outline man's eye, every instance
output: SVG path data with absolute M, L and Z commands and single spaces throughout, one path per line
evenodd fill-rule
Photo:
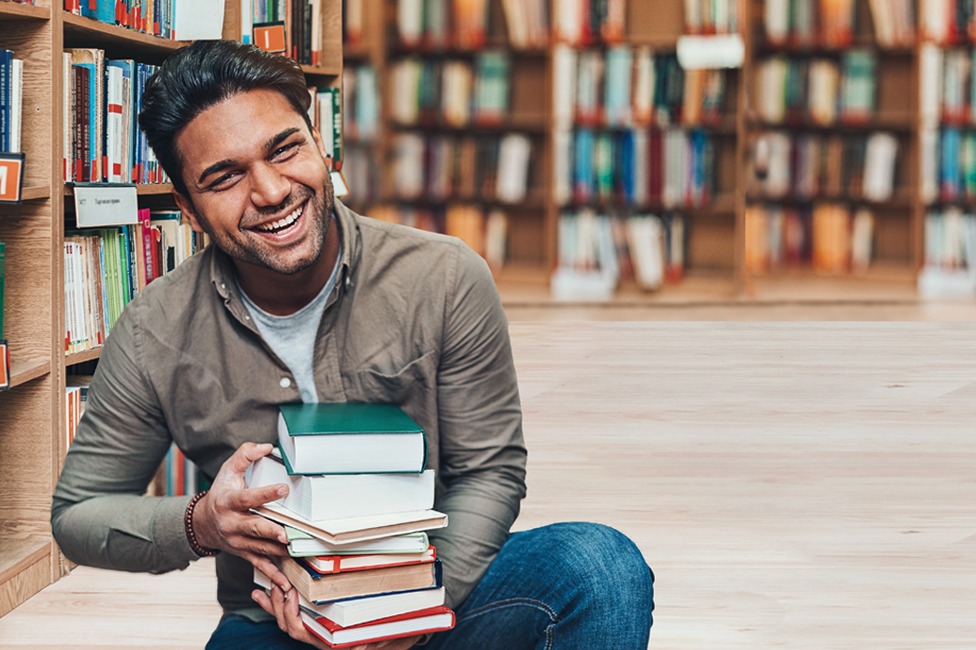
M 224 175 L 219 178 L 213 183 L 211 184 L 209 189 L 218 191 L 222 189 L 226 189 L 233 185 L 233 181 L 236 176 L 236 172 L 232 172 Z
M 278 160 L 287 158 L 295 154 L 300 143 L 290 143 L 279 148 L 273 153 L 272 158 Z

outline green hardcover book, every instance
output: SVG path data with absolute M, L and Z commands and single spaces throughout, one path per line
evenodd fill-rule
M 4 310 L 4 287 L 5 265 L 5 244 L 0 241 L 0 341 L 4 338 L 3 318 Z
M 422 428 L 397 406 L 389 404 L 335 403 L 281 404 L 278 429 L 279 446 L 290 474 L 345 474 L 403 472 L 423 472 L 426 461 L 426 441 Z

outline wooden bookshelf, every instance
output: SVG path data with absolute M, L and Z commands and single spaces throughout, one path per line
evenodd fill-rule
M 0 205 L 0 239 L 6 246 L 4 313 L 4 334 L 9 344 L 11 363 L 11 388 L 0 393 L 0 617 L 69 570 L 53 540 L 49 525 L 51 497 L 65 454 L 65 376 L 67 367 L 97 359 L 101 348 L 70 355 L 64 353 L 64 234 L 66 215 L 71 212 L 72 188 L 63 184 L 62 155 L 62 50 L 67 47 L 96 47 L 105 50 L 107 58 L 126 58 L 157 65 L 186 44 L 69 14 L 57 0 L 35 0 L 36 6 L 0 1 L 0 48 L 13 50 L 16 58 L 24 59 L 23 151 L 26 159 L 24 188 L 21 205 Z M 323 14 L 323 56 L 321 65 L 304 68 L 316 85 L 337 85 L 342 74 L 341 14 L 337 4 L 325 4 Z M 171 206 L 171 184 L 137 185 L 141 206 Z M 224 38 L 240 39 L 240 4 L 235 0 L 225 2 Z

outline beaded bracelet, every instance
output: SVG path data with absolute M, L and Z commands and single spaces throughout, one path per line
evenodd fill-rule
M 209 492 L 205 490 L 193 496 L 189 502 L 185 511 L 184 518 L 184 526 L 187 539 L 192 550 L 200 557 L 208 557 L 215 556 L 219 551 L 202 547 L 197 540 L 193 529 L 192 520 L 193 512 L 196 504 Z

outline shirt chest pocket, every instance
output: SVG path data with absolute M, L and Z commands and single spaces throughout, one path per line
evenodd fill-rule
M 357 371 L 357 380 L 362 393 L 360 399 L 367 402 L 404 404 L 423 402 L 436 383 L 437 358 L 433 350 L 397 368 L 396 364 L 391 364 L 392 368 L 376 367 L 370 366 Z

